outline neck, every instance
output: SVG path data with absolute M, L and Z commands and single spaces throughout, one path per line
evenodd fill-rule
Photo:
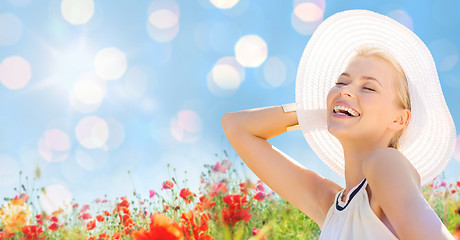
M 386 144 L 379 143 L 377 144 L 367 144 L 365 143 L 357 144 L 356 145 L 357 141 L 351 141 L 349 145 L 342 142 L 342 146 L 344 151 L 345 167 L 345 174 L 346 188 L 343 194 L 345 197 L 351 189 L 362 181 L 364 177 L 364 174 L 362 168 L 364 162 L 369 155 L 375 150 L 385 148 Z

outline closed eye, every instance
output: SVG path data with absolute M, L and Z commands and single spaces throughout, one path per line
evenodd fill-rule
M 375 90 L 370 88 L 364 87 L 364 89 L 371 91 L 375 91 Z
M 334 84 L 339 85 L 347 85 L 345 83 L 341 82 L 337 82 Z

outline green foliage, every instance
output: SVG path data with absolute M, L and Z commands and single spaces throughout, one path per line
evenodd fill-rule
M 132 239 L 131 232 L 143 229 L 148 230 L 152 213 L 161 213 L 179 224 L 183 232 L 198 236 L 198 230 L 202 234 L 211 236 L 215 239 L 249 239 L 253 240 L 262 239 L 318 239 L 320 232 L 318 225 L 303 213 L 280 197 L 261 182 L 253 182 L 239 175 L 244 171 L 236 168 L 241 165 L 228 160 L 226 155 L 214 165 L 205 165 L 200 177 L 201 183 L 198 193 L 190 193 L 188 197 L 181 196 L 181 192 L 188 188 L 188 181 L 185 174 L 184 180 L 178 182 L 175 168 L 169 180 L 175 186 L 157 191 L 152 198 L 144 198 L 134 189 L 133 196 L 118 198 L 113 201 L 105 199 L 97 199 L 85 210 L 83 206 L 73 202 L 68 210 L 60 210 L 48 215 L 40 209 L 40 203 L 35 195 L 42 190 L 32 188 L 27 178 L 25 184 L 21 183 L 17 191 L 18 195 L 14 198 L 5 198 L 0 214 L 0 239 L 5 238 L 11 233 L 13 239 L 19 239 L 25 237 L 24 226 L 34 225 L 44 230 L 39 236 L 48 239 L 86 239 L 90 237 L 97 239 L 104 234 L 115 238 L 118 234 L 121 239 Z M 441 180 L 437 180 L 423 188 L 423 195 L 452 234 L 460 224 L 460 182 L 446 183 Z M 198 208 L 204 195 L 213 206 Z M 188 229 L 185 222 L 186 214 L 191 214 L 192 222 Z M 233 203 L 229 200 L 228 196 L 234 196 L 241 202 Z M 58 222 L 58 228 L 52 231 L 53 220 Z M 37 215 L 43 216 L 43 223 L 38 222 Z M 91 220 L 95 223 L 94 229 L 89 228 Z M 97 221 L 96 216 L 102 216 L 104 221 Z M 10 211 L 12 207 L 24 211 Z M 91 216 L 84 217 L 85 212 Z M 189 204 L 185 199 L 190 199 Z

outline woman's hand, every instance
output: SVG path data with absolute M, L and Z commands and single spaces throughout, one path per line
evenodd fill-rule
M 342 188 L 333 182 L 324 178 L 312 171 L 307 169 L 303 166 L 267 142 L 267 140 L 285 132 L 287 126 L 298 124 L 296 112 L 289 112 L 285 113 L 280 106 L 274 106 L 227 113 L 223 116 L 222 125 L 225 133 L 230 143 L 241 158 L 252 171 L 265 183 L 282 197 L 306 214 L 321 226 L 324 220 L 328 210 L 334 201 L 334 195 Z

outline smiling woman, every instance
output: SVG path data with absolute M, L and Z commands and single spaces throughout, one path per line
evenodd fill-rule
M 267 107 L 228 113 L 223 116 L 222 123 L 227 138 L 241 158 L 256 175 L 276 192 L 311 218 L 321 227 L 321 239 L 452 239 L 451 235 L 421 194 L 421 186 L 437 176 L 445 167 L 452 155 L 455 141 L 455 128 L 441 90 L 432 56 L 424 44 L 412 31 L 390 18 L 367 10 L 349 10 L 332 15 L 320 25 L 308 42 L 299 65 L 296 87 L 296 111 L 291 111 L 278 107 Z M 345 178 L 346 187 L 342 188 L 335 183 L 304 167 L 266 141 L 285 132 L 287 128 L 298 123 L 309 145 L 322 161 L 334 171 Z
M 370 130 L 375 129 L 375 125 L 384 120 L 386 115 L 393 118 L 393 113 L 386 112 L 387 109 L 400 110 L 400 118 L 401 128 L 391 132 L 389 136 L 391 139 L 384 138 L 383 141 L 388 143 L 387 147 L 397 148 L 398 141 L 403 132 L 406 127 L 410 117 L 410 102 L 407 81 L 401 67 L 391 55 L 380 49 L 367 46 L 363 46 L 356 50 L 356 54 L 351 60 L 346 70 L 339 77 L 335 85 L 330 91 L 328 95 L 328 107 L 333 108 L 332 119 L 339 118 L 360 117 L 360 120 L 367 120 L 367 115 L 362 117 L 363 107 L 369 106 L 367 112 L 376 112 L 375 119 L 369 119 L 369 126 L 366 130 L 361 124 L 353 133 L 363 131 L 369 134 L 367 139 L 381 135 L 376 135 Z M 331 132 L 330 118 L 328 117 L 329 132 Z M 384 101 L 377 98 L 392 99 L 389 101 Z M 354 106 L 358 104 L 357 99 L 359 99 L 359 110 Z M 341 96 L 334 100 L 334 96 L 338 94 Z M 345 96 L 351 97 L 346 101 Z M 333 106 L 329 105 L 336 101 Z M 386 119 L 390 121 L 393 119 Z

